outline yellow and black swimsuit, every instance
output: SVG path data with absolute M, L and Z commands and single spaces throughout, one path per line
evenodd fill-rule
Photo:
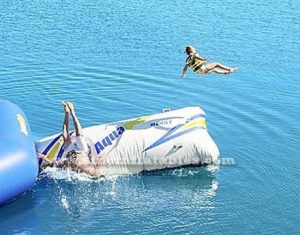
M 192 58 L 191 54 L 186 60 L 186 64 L 195 72 L 199 69 L 200 69 L 203 64 L 205 64 L 205 61 L 204 60 L 200 60 L 195 58 Z

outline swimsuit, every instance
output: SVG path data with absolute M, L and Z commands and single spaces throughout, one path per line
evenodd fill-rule
M 78 151 L 84 152 L 84 153 L 88 155 L 89 151 L 89 148 L 86 139 L 82 136 L 76 136 L 68 146 L 64 147 L 64 152 L 62 158 L 66 157 L 67 153 L 73 150 Z

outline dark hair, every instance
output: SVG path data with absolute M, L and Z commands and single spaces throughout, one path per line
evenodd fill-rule
M 186 51 L 186 54 L 190 55 L 193 51 L 193 49 L 194 47 L 190 45 L 186 46 L 185 53 Z
M 76 162 L 77 156 L 77 152 L 75 150 L 71 150 L 71 151 L 67 153 L 66 157 L 69 162 L 74 164 Z

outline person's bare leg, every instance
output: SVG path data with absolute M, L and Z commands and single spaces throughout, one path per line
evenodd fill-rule
M 208 73 L 215 72 L 213 73 L 220 74 L 225 74 L 226 75 L 230 73 L 230 71 L 222 69 L 215 68 L 211 70 L 208 70 Z
M 64 119 L 62 130 L 63 132 L 64 146 L 67 147 L 72 141 L 71 142 L 71 137 L 69 133 L 69 115 L 70 111 L 68 105 L 66 103 L 62 102 L 62 106 L 63 104 L 65 114 Z
M 225 70 L 230 71 L 232 68 L 229 67 L 217 62 L 213 63 L 211 63 L 206 65 L 207 70 L 211 70 L 216 68 L 220 68 Z
M 206 65 L 207 73 L 212 72 L 214 72 L 218 74 L 229 74 L 235 71 L 238 68 L 231 68 L 222 64 L 218 63 L 211 63 Z
M 70 102 L 68 102 L 67 105 L 70 111 L 70 113 L 72 117 L 76 133 L 76 136 L 78 136 L 82 135 L 82 128 L 80 123 L 77 117 L 75 112 L 74 105 Z

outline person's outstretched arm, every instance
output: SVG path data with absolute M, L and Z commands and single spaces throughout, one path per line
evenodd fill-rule
M 181 78 L 184 78 L 186 76 L 187 68 L 188 70 L 188 65 L 186 64 L 183 69 L 182 73 Z
M 197 58 L 196 59 L 204 61 L 208 60 L 208 58 L 201 57 L 199 54 L 195 54 L 194 53 L 193 58 Z
M 38 153 L 38 158 L 42 159 L 43 160 L 42 167 L 44 168 L 48 166 L 53 167 L 54 165 L 54 161 L 53 161 L 49 159 L 48 158 L 47 156 L 41 153 Z
M 52 167 L 63 168 L 67 166 L 68 166 L 68 161 L 65 159 L 61 159 L 57 161 L 49 159 L 47 156 L 41 153 L 38 153 L 38 157 L 42 159 L 43 161 L 42 167 L 44 168 L 48 166 Z

